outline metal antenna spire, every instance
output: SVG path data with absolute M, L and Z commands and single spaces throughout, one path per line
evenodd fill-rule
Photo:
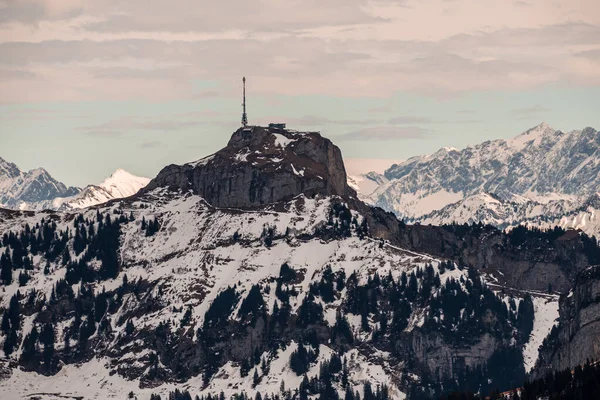
M 245 89 L 245 85 L 246 79 L 244 76 L 242 80 L 243 84 L 243 110 L 241 122 L 244 127 L 246 127 L 248 123 L 248 121 L 246 112 L 246 108 Z

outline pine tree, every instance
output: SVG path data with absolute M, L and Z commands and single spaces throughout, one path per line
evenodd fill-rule
M 54 356 L 55 342 L 55 332 L 52 323 L 45 323 L 41 331 L 39 339 L 41 344 L 43 345 L 43 351 L 44 361 L 48 369 L 51 369 L 52 360 Z
M 0 281 L 5 285 L 10 285 L 12 282 L 12 278 L 13 264 L 10 257 L 9 253 L 7 248 L 4 254 L 0 258 Z
M 26 336 L 23 342 L 23 348 L 21 356 L 21 361 L 27 363 L 32 362 L 36 358 L 37 354 L 37 343 L 39 335 L 38 332 L 37 327 L 34 325 L 31 330 Z
M 21 287 L 26 285 L 30 278 L 29 273 L 28 275 L 27 271 L 21 271 L 19 275 L 19 286 Z
M 128 319 L 126 324 L 125 331 L 126 335 L 129 336 L 134 332 L 135 328 L 133 324 L 131 319 Z
M 253 382 L 253 387 L 256 387 L 258 384 L 260 380 L 260 378 L 258 374 L 258 369 L 256 368 L 254 369 Z

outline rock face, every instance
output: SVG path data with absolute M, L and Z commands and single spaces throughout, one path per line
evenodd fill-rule
M 540 352 L 540 359 L 535 369 L 535 376 L 542 376 L 547 372 L 553 370 L 560 370 L 585 364 L 588 359 L 597 360 L 600 356 L 600 265 L 588 268 L 579 275 L 571 292 L 567 295 L 561 297 L 559 312 L 560 314 L 559 323 L 545 341 Z
M 191 190 L 202 197 L 211 205 L 221 208 L 249 208 L 289 200 L 302 193 L 308 197 L 319 195 L 357 196 L 355 191 L 348 186 L 346 174 L 340 149 L 329 140 L 314 132 L 298 132 L 287 130 L 254 126 L 238 129 L 232 136 L 227 146 L 216 153 L 199 161 L 182 165 L 171 165 L 164 168 L 146 188 L 145 193 L 160 186 L 174 189 Z
M 453 260 L 458 262 L 492 274 L 497 278 L 499 284 L 524 290 L 548 291 L 549 285 L 556 291 L 564 292 L 570 289 L 578 274 L 588 266 L 600 261 L 595 239 L 580 234 L 576 231 L 569 231 L 555 235 L 551 233 L 518 237 L 516 232 L 505 233 L 492 227 L 465 227 L 460 225 L 443 227 L 416 225 L 409 225 L 400 230 L 393 240 L 399 246 Z

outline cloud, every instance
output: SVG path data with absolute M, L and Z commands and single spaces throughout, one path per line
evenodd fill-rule
M 347 126 L 358 125 L 367 125 L 376 123 L 376 120 L 370 119 L 334 119 L 313 115 L 306 115 L 301 117 L 263 117 L 256 120 L 260 124 L 265 125 L 271 122 L 276 122 L 281 121 L 293 126 L 302 127 L 316 127 L 328 125 L 343 125 Z
M 30 80 L 35 78 L 36 74 L 30 71 L 22 69 L 0 69 L 0 80 L 6 81 L 19 80 Z
M 431 118 L 426 117 L 406 116 L 398 116 L 400 117 L 395 117 L 390 119 L 388 122 L 390 124 L 397 124 L 402 125 L 409 124 L 430 123 L 432 122 Z
M 389 112 L 393 109 L 389 106 L 377 106 L 379 107 L 374 107 L 369 109 L 368 111 L 371 113 L 382 113 Z
M 587 59 L 595 61 L 600 61 L 600 48 L 590 50 L 582 51 L 573 54 L 577 57 L 587 58 Z
M 129 0 L 125 2 L 118 0 L 96 0 L 92 2 L 85 2 L 78 0 L 22 0 L 8 2 L 8 6 L 3 12 L 1 22 L 17 21 L 32 24 L 51 19 L 74 17 L 80 15 L 92 15 L 96 17 L 84 27 L 88 30 L 111 32 L 147 31 L 163 30 L 187 32 L 201 29 L 205 31 L 219 31 L 231 28 L 267 31 L 284 31 L 304 29 L 322 26 L 340 26 L 373 22 L 384 19 L 366 12 L 367 0 L 306 0 L 301 2 L 276 0 L 222 0 L 217 4 L 187 0 L 178 0 L 176 8 L 169 0 Z
M 600 41 L 600 20 L 592 17 L 593 5 L 562 3 L 562 13 L 537 0 L 531 0 L 529 8 L 503 1 L 491 15 L 512 15 L 498 24 L 501 19 L 461 12 L 464 8 L 485 6 L 457 0 L 450 6 L 457 9 L 450 17 L 435 8 L 411 1 L 402 2 L 357 0 L 310 0 L 302 2 L 224 0 L 217 5 L 203 6 L 192 0 L 183 0 L 176 9 L 167 1 L 132 1 L 103 0 L 84 2 L 78 0 L 9 1 L 0 18 L 0 102 L 106 100 L 140 99 L 155 101 L 229 96 L 237 87 L 239 75 L 248 75 L 254 94 L 315 95 L 387 98 L 401 91 L 447 99 L 471 91 L 531 89 L 549 84 L 580 86 L 600 85 L 600 69 L 597 64 Z M 218 88 L 199 89 L 193 85 L 197 80 L 209 80 L 220 83 Z M 13 71 L 20 71 L 21 79 Z
M 444 120 L 434 119 L 429 117 L 407 116 L 400 116 L 392 118 L 387 122 L 390 124 L 402 125 L 421 124 L 462 124 L 479 123 L 483 121 L 479 120 Z
M 524 117 L 528 117 L 534 115 L 551 111 L 551 110 L 538 104 L 529 107 L 517 108 L 512 110 L 513 113 Z
M 42 20 L 58 20 L 66 18 L 70 18 L 80 14 L 83 9 L 83 5 L 81 0 L 9 0 L 4 3 L 5 7 L 0 8 L 0 23 L 3 23 L 15 21 L 32 24 Z
M 396 126 L 375 126 L 352 131 L 343 135 L 339 136 L 338 140 L 345 141 L 366 141 L 370 140 L 381 141 L 389 141 L 403 139 L 421 139 L 429 136 L 433 133 L 431 130 L 413 126 L 400 127 Z
M 396 163 L 400 163 L 402 160 L 390 158 L 355 158 L 352 157 L 348 158 L 344 158 L 344 163 L 347 173 L 351 175 L 355 175 L 367 173 L 373 171 L 380 173 L 382 173 L 392 165 Z
M 143 149 L 149 149 L 159 147 L 161 146 L 161 143 L 157 141 L 147 141 L 142 143 L 141 143 L 139 147 Z
M 91 135 L 108 136 L 117 136 L 128 132 L 137 131 L 150 131 L 169 132 L 182 130 L 201 125 L 209 125 L 217 121 L 199 120 L 178 120 L 164 119 L 162 120 L 156 119 L 125 116 L 103 123 L 94 125 L 77 127 L 77 130 L 84 132 Z

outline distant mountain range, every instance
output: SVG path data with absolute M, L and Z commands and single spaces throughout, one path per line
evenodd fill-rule
M 84 188 L 69 187 L 53 178 L 45 169 L 39 168 L 26 172 L 22 171 L 14 164 L 0 158 L 0 207 L 9 209 L 30 210 L 42 210 L 47 209 L 64 211 L 79 209 L 106 202 L 113 199 L 127 197 L 133 195 L 148 183 L 149 179 L 133 175 L 121 169 L 116 170 L 112 175 L 99 185 L 89 185 Z
M 27 172 L 23 172 L 13 163 L 8 162 L 0 157 L 0 204 L 7 208 L 17 208 L 24 203 L 34 203 L 46 201 L 61 197 L 71 197 L 80 193 L 82 189 L 75 187 L 69 187 L 51 177 L 49 173 L 41 167 Z
M 546 122 L 541 124 L 511 139 L 488 141 L 460 150 L 446 147 L 433 154 L 413 157 L 401 163 L 393 165 L 382 174 L 373 173 L 351 178 L 350 184 L 358 190 L 362 199 L 390 211 L 409 222 L 440 224 L 455 222 L 464 223 L 480 222 L 505 227 L 522 223 L 535 226 L 550 227 L 558 225 L 564 228 L 577 228 L 593 234 L 600 234 L 600 222 L 596 221 L 599 208 L 597 191 L 600 186 L 600 133 L 591 127 L 566 133 L 552 128 Z

